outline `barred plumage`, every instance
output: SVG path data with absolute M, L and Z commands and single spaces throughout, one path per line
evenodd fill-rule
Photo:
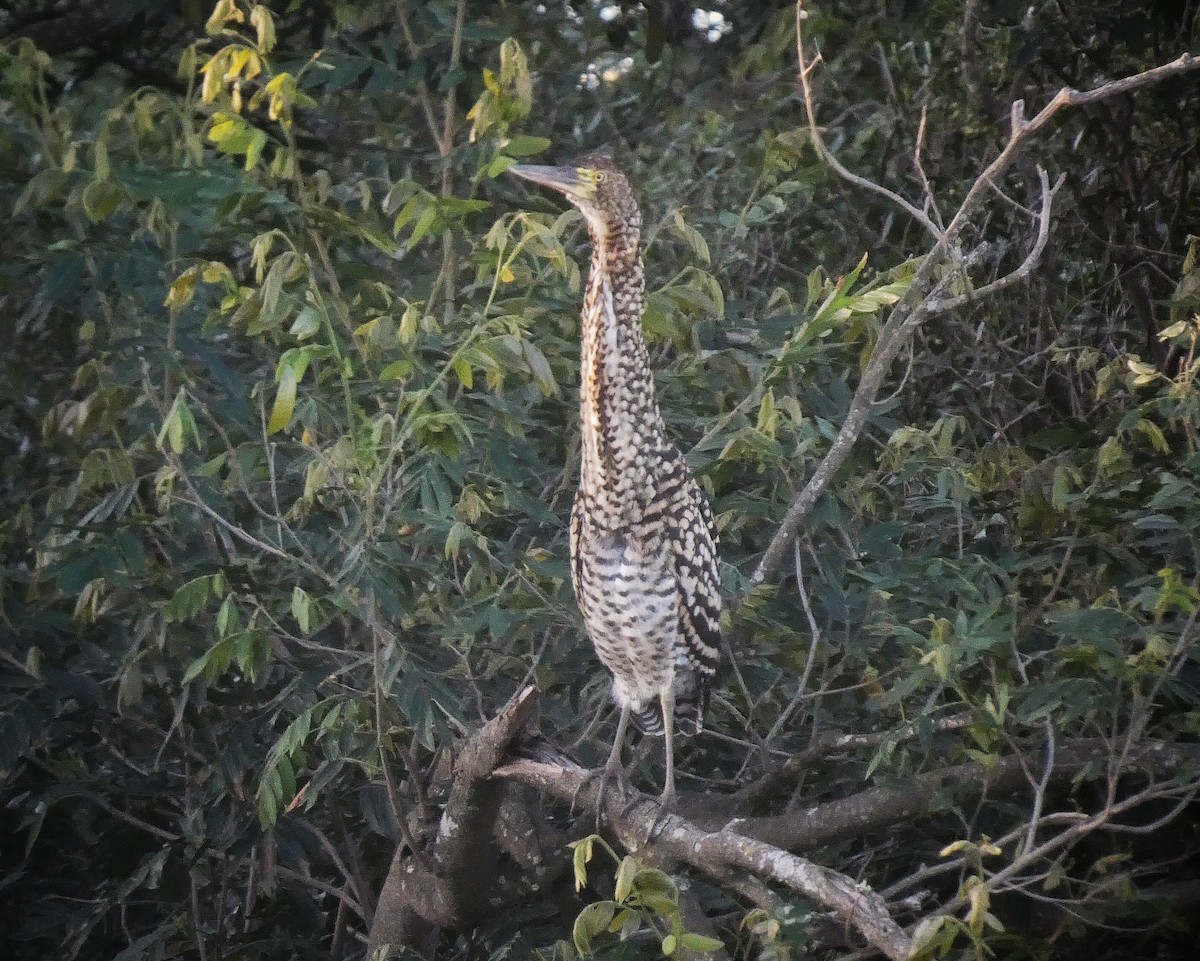
M 582 461 L 580 483 L 570 522 L 573 584 L 589 636 L 603 665 L 612 673 L 614 697 L 622 710 L 606 772 L 624 782 L 619 752 L 630 718 L 646 733 L 666 735 L 666 766 L 663 800 L 669 806 L 674 800 L 673 731 L 694 735 L 700 728 L 719 654 L 720 599 L 715 527 L 709 506 L 677 448 L 667 440 L 657 401 L 642 329 L 644 278 L 639 250 L 640 216 L 626 178 L 605 155 L 590 155 L 576 167 L 513 166 L 511 172 L 560 192 L 585 215 L 593 246 L 591 268 L 582 308 L 581 395 Z

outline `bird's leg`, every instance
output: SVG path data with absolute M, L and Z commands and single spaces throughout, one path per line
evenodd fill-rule
M 677 802 L 674 775 L 674 754 L 673 747 L 675 700 L 674 690 L 669 686 L 659 695 L 663 715 L 664 731 L 665 771 L 664 788 L 660 797 L 660 804 L 667 812 L 673 812 Z
M 674 776 L 674 756 L 673 747 L 675 700 L 674 690 L 669 686 L 660 693 L 660 702 L 663 715 L 665 764 L 664 787 L 659 800 L 659 810 L 654 819 L 648 836 L 648 840 L 654 837 L 662 827 L 666 817 L 674 812 L 677 806 L 677 800 Z
M 596 818 L 599 832 L 601 817 L 605 807 L 605 790 L 610 780 L 615 780 L 622 800 L 628 795 L 630 787 L 627 774 L 621 760 L 622 747 L 626 736 L 631 713 L 630 705 L 622 704 L 621 711 L 611 750 L 603 770 L 597 795 Z

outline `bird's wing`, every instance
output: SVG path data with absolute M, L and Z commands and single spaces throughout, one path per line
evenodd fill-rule
M 671 516 L 667 525 L 674 568 L 680 596 L 680 626 L 690 662 L 695 669 L 706 699 L 706 689 L 719 661 L 721 600 L 715 524 L 708 502 L 687 468 L 682 456 L 676 450 L 662 476 L 663 486 L 676 488 L 669 498 Z

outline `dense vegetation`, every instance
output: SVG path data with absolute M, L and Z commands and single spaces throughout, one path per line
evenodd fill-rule
M 519 753 L 566 752 L 594 766 L 612 733 L 607 680 L 583 638 L 567 575 L 566 524 L 578 468 L 575 400 L 580 273 L 587 245 L 578 217 L 503 176 L 515 159 L 560 160 L 605 145 L 628 172 L 643 206 L 649 298 L 646 320 L 664 415 L 718 514 L 731 647 L 707 727 L 681 757 L 682 817 L 712 833 L 737 816 L 748 836 L 870 886 L 928 957 L 1190 957 L 1200 901 L 1200 674 L 1195 641 L 1200 602 L 1200 462 L 1197 73 L 1189 68 L 1054 114 L 988 188 L 976 180 L 1008 141 L 1013 100 L 1031 117 L 1063 86 L 1085 90 L 1174 61 L 1200 39 L 1194 3 L 824 3 L 803 20 L 819 147 L 797 76 L 796 10 L 789 4 L 622 3 L 188 2 L 18 0 L 0 15 L 0 295 L 7 363 L 0 389 L 0 905 L 6 958 L 360 957 L 376 917 L 375 938 L 438 958 L 563 957 L 579 949 L 630 957 L 709 948 L 738 957 L 831 956 L 863 947 L 853 925 L 776 874 L 719 870 L 664 843 L 626 852 L 588 840 L 587 888 L 576 894 L 568 843 L 591 835 L 596 817 L 530 777 L 487 781 L 476 732 L 530 683 L 540 692 Z M 873 369 L 881 379 L 850 447 L 836 437 Z M 810 507 L 796 498 L 831 450 L 841 459 Z M 936 243 L 974 187 L 981 197 L 944 249 Z M 647 789 L 662 770 L 655 749 L 634 752 Z M 454 848 L 456 797 L 477 834 Z M 907 200 L 840 178 L 831 161 Z M 392 883 L 407 869 L 424 889 Z

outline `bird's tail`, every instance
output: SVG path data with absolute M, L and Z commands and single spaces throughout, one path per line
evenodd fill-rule
M 662 736 L 664 732 L 663 721 L 658 703 L 653 701 L 642 708 L 633 708 L 630 713 L 634 723 L 643 734 L 654 736 Z
M 682 736 L 694 736 L 702 729 L 704 710 L 706 706 L 707 697 L 699 697 L 694 699 L 678 700 L 676 704 L 675 717 L 675 731 Z M 641 709 L 635 708 L 630 712 L 633 722 L 643 734 L 651 736 L 662 736 L 665 732 L 660 708 L 657 702 L 652 702 Z

